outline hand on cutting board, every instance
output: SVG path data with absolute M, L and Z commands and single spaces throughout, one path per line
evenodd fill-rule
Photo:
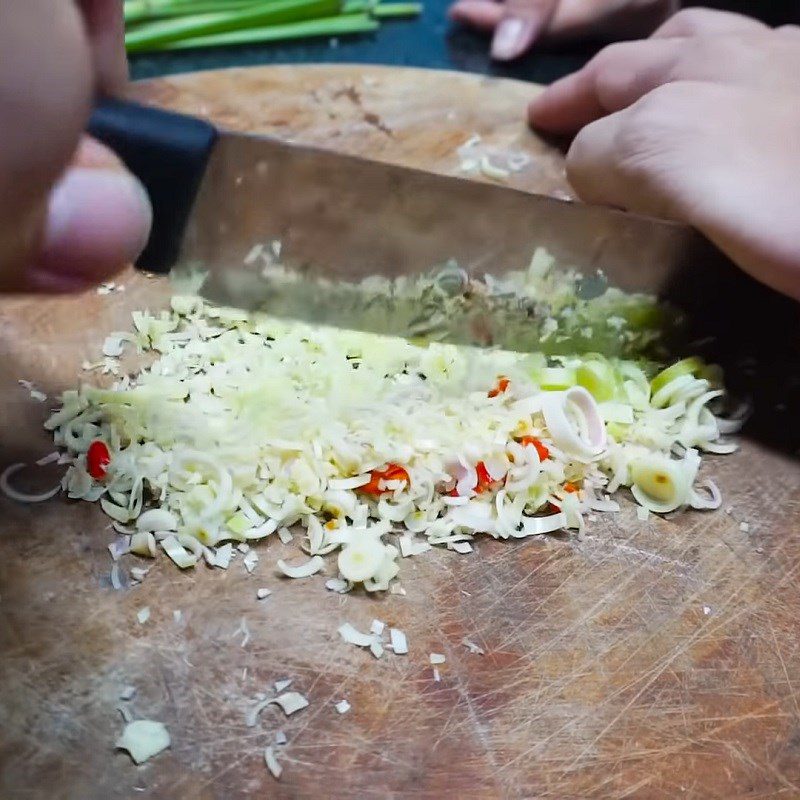
M 0 290 L 70 291 L 97 283 L 135 258 L 144 244 L 150 224 L 149 203 L 141 186 L 127 173 L 114 155 L 100 144 L 82 136 L 93 96 L 100 91 L 115 91 L 128 80 L 123 41 L 122 3 L 117 0 L 26 0 L 4 14 L 0 30 L 0 172 Z
M 800 29 L 792 27 L 773 30 L 748 18 L 714 12 L 686 11 L 674 16 L 649 40 L 613 45 L 600 52 L 584 69 L 553 84 L 533 101 L 529 109 L 530 122 L 538 131 L 575 136 L 567 158 L 568 177 L 583 200 L 684 221 L 698 228 L 752 276 L 780 291 L 800 300 L 800 85 Z
M 496 59 L 505 61 L 514 59 L 527 52 L 538 40 L 561 41 L 585 38 L 622 39 L 647 35 L 679 8 L 679 0 L 500 0 L 456 0 L 449 9 L 449 18 L 480 30 L 492 33 L 491 56 Z

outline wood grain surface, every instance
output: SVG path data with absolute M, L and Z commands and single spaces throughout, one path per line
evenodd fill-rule
M 402 563 L 403 596 L 338 596 L 324 590 L 324 576 L 290 582 L 275 575 L 275 560 L 296 551 L 273 540 L 258 547 L 260 562 L 250 577 L 238 559 L 227 572 L 202 567 L 182 574 L 162 557 L 141 585 L 114 592 L 109 583 L 111 532 L 99 508 L 58 498 L 35 508 L 0 500 L 0 798 L 163 798 L 192 800 L 250 798 L 800 798 L 800 642 L 798 638 L 800 473 L 794 461 L 747 439 L 736 456 L 708 459 L 706 473 L 719 481 L 728 513 L 692 513 L 640 522 L 630 504 L 593 522 L 584 541 L 563 537 L 507 543 L 480 541 L 471 556 L 437 551 Z M 523 189 L 567 194 L 561 156 L 526 130 L 522 114 L 532 86 L 463 75 L 370 67 L 288 67 L 189 75 L 137 85 L 135 96 L 240 127 L 447 173 L 459 167 L 454 150 L 476 131 L 490 148 L 529 152 L 534 160 L 512 180 Z M 48 405 L 33 402 L 15 380 L 31 379 L 51 395 L 76 383 L 82 360 L 97 358 L 105 333 L 128 326 L 130 310 L 165 303 L 167 286 L 126 272 L 124 294 L 0 300 L 0 407 L 3 463 L 37 458 L 53 449 L 40 427 Z M 139 768 L 113 746 L 122 728 L 118 695 L 128 684 L 138 689 L 130 707 L 135 716 L 163 721 L 172 735 L 172 748 Z M 340 641 L 335 630 L 345 620 L 364 630 L 375 617 L 407 631 L 411 653 L 379 660 Z M 265 710 L 254 728 L 244 719 L 256 696 L 284 677 L 309 698 L 311 706 L 288 719 L 274 706 Z M 287 734 L 282 779 L 277 783 L 263 766 L 262 751 L 279 729 Z M 447 655 L 436 683 L 427 657 L 433 651 Z M 339 716 L 332 704 L 346 697 L 353 707 Z M 30 474 L 30 485 L 47 485 L 55 477 Z M 135 616 L 146 605 L 152 617 L 142 626 Z M 469 652 L 464 637 L 484 648 L 484 655 Z M 255 597 L 261 585 L 274 593 L 262 602 Z M 242 618 L 252 634 L 241 647 Z

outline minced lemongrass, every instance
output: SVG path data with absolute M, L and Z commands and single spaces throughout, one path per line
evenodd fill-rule
M 264 748 L 264 760 L 267 767 L 275 779 L 280 779 L 283 769 L 278 760 L 273 746 L 271 745 Z
M 174 514 L 166 510 L 158 508 L 154 508 L 142 513 L 136 520 L 136 529 L 139 531 L 149 532 L 160 531 L 177 531 L 179 524 L 177 519 Z
M 490 160 L 489 156 L 484 154 L 480 158 L 478 163 L 480 170 L 483 175 L 496 181 L 503 182 L 509 177 L 510 173 L 509 171 L 495 164 Z
M 307 707 L 310 703 L 305 696 L 298 692 L 290 691 L 281 694 L 275 698 L 268 701 L 268 704 L 274 704 L 279 706 L 287 716 L 289 716 Z
M 131 552 L 142 557 L 155 558 L 157 553 L 155 538 L 151 532 L 141 531 L 132 535 L 129 550 Z
M 382 643 L 376 638 L 370 645 L 369 648 L 373 656 L 377 659 L 381 659 L 384 653 L 384 648 Z
M 367 634 L 363 633 L 358 630 L 350 623 L 344 623 L 339 627 L 338 632 L 340 636 L 346 643 L 355 645 L 361 647 L 369 647 L 375 640 L 375 635 L 371 633 Z
M 164 724 L 159 722 L 148 720 L 136 720 L 127 723 L 125 729 L 115 745 L 118 749 L 126 750 L 136 764 L 141 764 L 158 754 L 170 746 L 170 736 Z
M 421 347 L 402 339 L 314 327 L 207 305 L 199 299 L 175 297 L 170 312 L 135 314 L 136 345 L 158 357 L 115 391 L 87 386 L 63 394 L 61 407 L 46 423 L 68 467 L 62 486 L 71 497 L 96 501 L 132 534 L 131 551 L 150 556 L 157 545 L 183 570 L 204 558 L 210 566 L 228 567 L 233 547 L 275 533 L 284 545 L 293 543 L 291 525 L 305 528 L 308 536 L 295 539 L 312 558 L 301 566 L 278 562 L 285 575 L 304 577 L 322 570 L 330 553 L 338 559 L 340 575 L 325 584 L 334 591 L 346 591 L 358 583 L 368 591 L 388 591 L 399 569 L 398 558 L 419 555 L 437 544 L 466 552 L 477 532 L 504 539 L 541 535 L 570 527 L 582 532 L 585 512 L 619 509 L 608 496 L 627 486 L 658 514 L 683 505 L 709 509 L 718 503 L 717 491 L 694 486 L 701 453 L 725 447 L 717 414 L 720 396 L 694 362 L 654 382 L 653 398 L 644 365 L 612 358 L 525 354 L 431 343 Z M 86 450 L 97 439 L 106 444 L 111 458 L 105 475 L 94 479 L 87 470 Z M 531 264 L 532 279 L 546 281 L 551 263 L 539 254 Z M 654 457 L 672 479 L 668 493 L 647 464 Z M 599 404 L 577 376 L 606 398 Z M 400 532 L 399 551 L 385 537 Z M 464 279 L 451 267 L 447 280 Z
M 315 556 L 303 564 L 294 566 L 288 564 L 282 559 L 278 560 L 277 564 L 278 568 L 285 576 L 297 579 L 310 577 L 324 568 L 325 561 L 319 556 Z
M 184 548 L 177 538 L 172 535 L 161 541 L 161 546 L 173 562 L 181 569 L 186 569 L 194 566 L 197 562 L 198 558 L 190 553 L 186 548 Z
M 390 644 L 393 651 L 396 655 L 404 655 L 408 653 L 408 644 L 406 635 L 402 630 L 394 628 L 390 628 Z

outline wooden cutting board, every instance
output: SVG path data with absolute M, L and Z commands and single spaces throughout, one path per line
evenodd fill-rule
M 0 501 L 0 797 L 9 798 L 367 798 L 800 797 L 800 671 L 798 545 L 800 471 L 794 463 L 747 440 L 738 455 L 707 460 L 730 511 L 638 521 L 631 505 L 592 523 L 584 541 L 569 537 L 507 543 L 481 541 L 471 556 L 437 551 L 401 564 L 406 596 L 337 596 L 323 589 L 324 577 L 292 582 L 276 577 L 274 561 L 296 551 L 273 540 L 258 547 L 260 563 L 248 577 L 239 558 L 226 573 L 201 567 L 182 574 L 162 557 L 140 585 L 115 592 L 109 584 L 108 522 L 94 506 L 57 499 L 34 508 Z M 536 89 L 522 83 L 416 70 L 328 66 L 263 68 L 181 76 L 137 85 L 135 96 L 231 125 L 442 172 L 458 169 L 457 147 L 476 132 L 497 152 L 528 152 L 533 160 L 509 181 L 523 189 L 568 194 L 561 157 L 524 128 L 523 107 Z M 95 360 L 106 332 L 128 326 L 130 310 L 165 303 L 166 285 L 126 273 L 124 293 L 70 298 L 0 299 L 2 463 L 36 458 L 53 449 L 40 428 L 47 407 L 31 400 L 15 379 L 31 379 L 51 394 L 76 384 L 83 359 Z M 172 748 L 139 769 L 112 746 L 122 727 L 118 696 L 129 684 L 138 690 L 129 706 L 135 716 L 163 721 L 172 735 Z M 410 654 L 376 659 L 339 641 L 335 630 L 345 620 L 364 630 L 375 617 L 407 631 Z M 244 722 L 256 695 L 284 677 L 309 698 L 311 706 L 288 719 L 272 706 L 253 729 Z M 279 783 L 266 772 L 261 753 L 278 729 L 287 734 Z M 429 653 L 446 654 L 435 683 Z M 353 708 L 339 716 L 332 704 L 345 697 Z M 244 618 L 252 635 L 246 645 L 237 633 Z M 267 601 L 255 599 L 261 585 L 273 590 Z M 462 642 L 466 637 L 486 652 L 473 654 Z M 144 625 L 135 616 L 146 605 L 152 614 Z

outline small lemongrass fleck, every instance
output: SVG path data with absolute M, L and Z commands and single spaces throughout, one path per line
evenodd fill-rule
M 335 710 L 340 714 L 346 714 L 351 709 L 351 705 L 345 698 L 335 704 Z

